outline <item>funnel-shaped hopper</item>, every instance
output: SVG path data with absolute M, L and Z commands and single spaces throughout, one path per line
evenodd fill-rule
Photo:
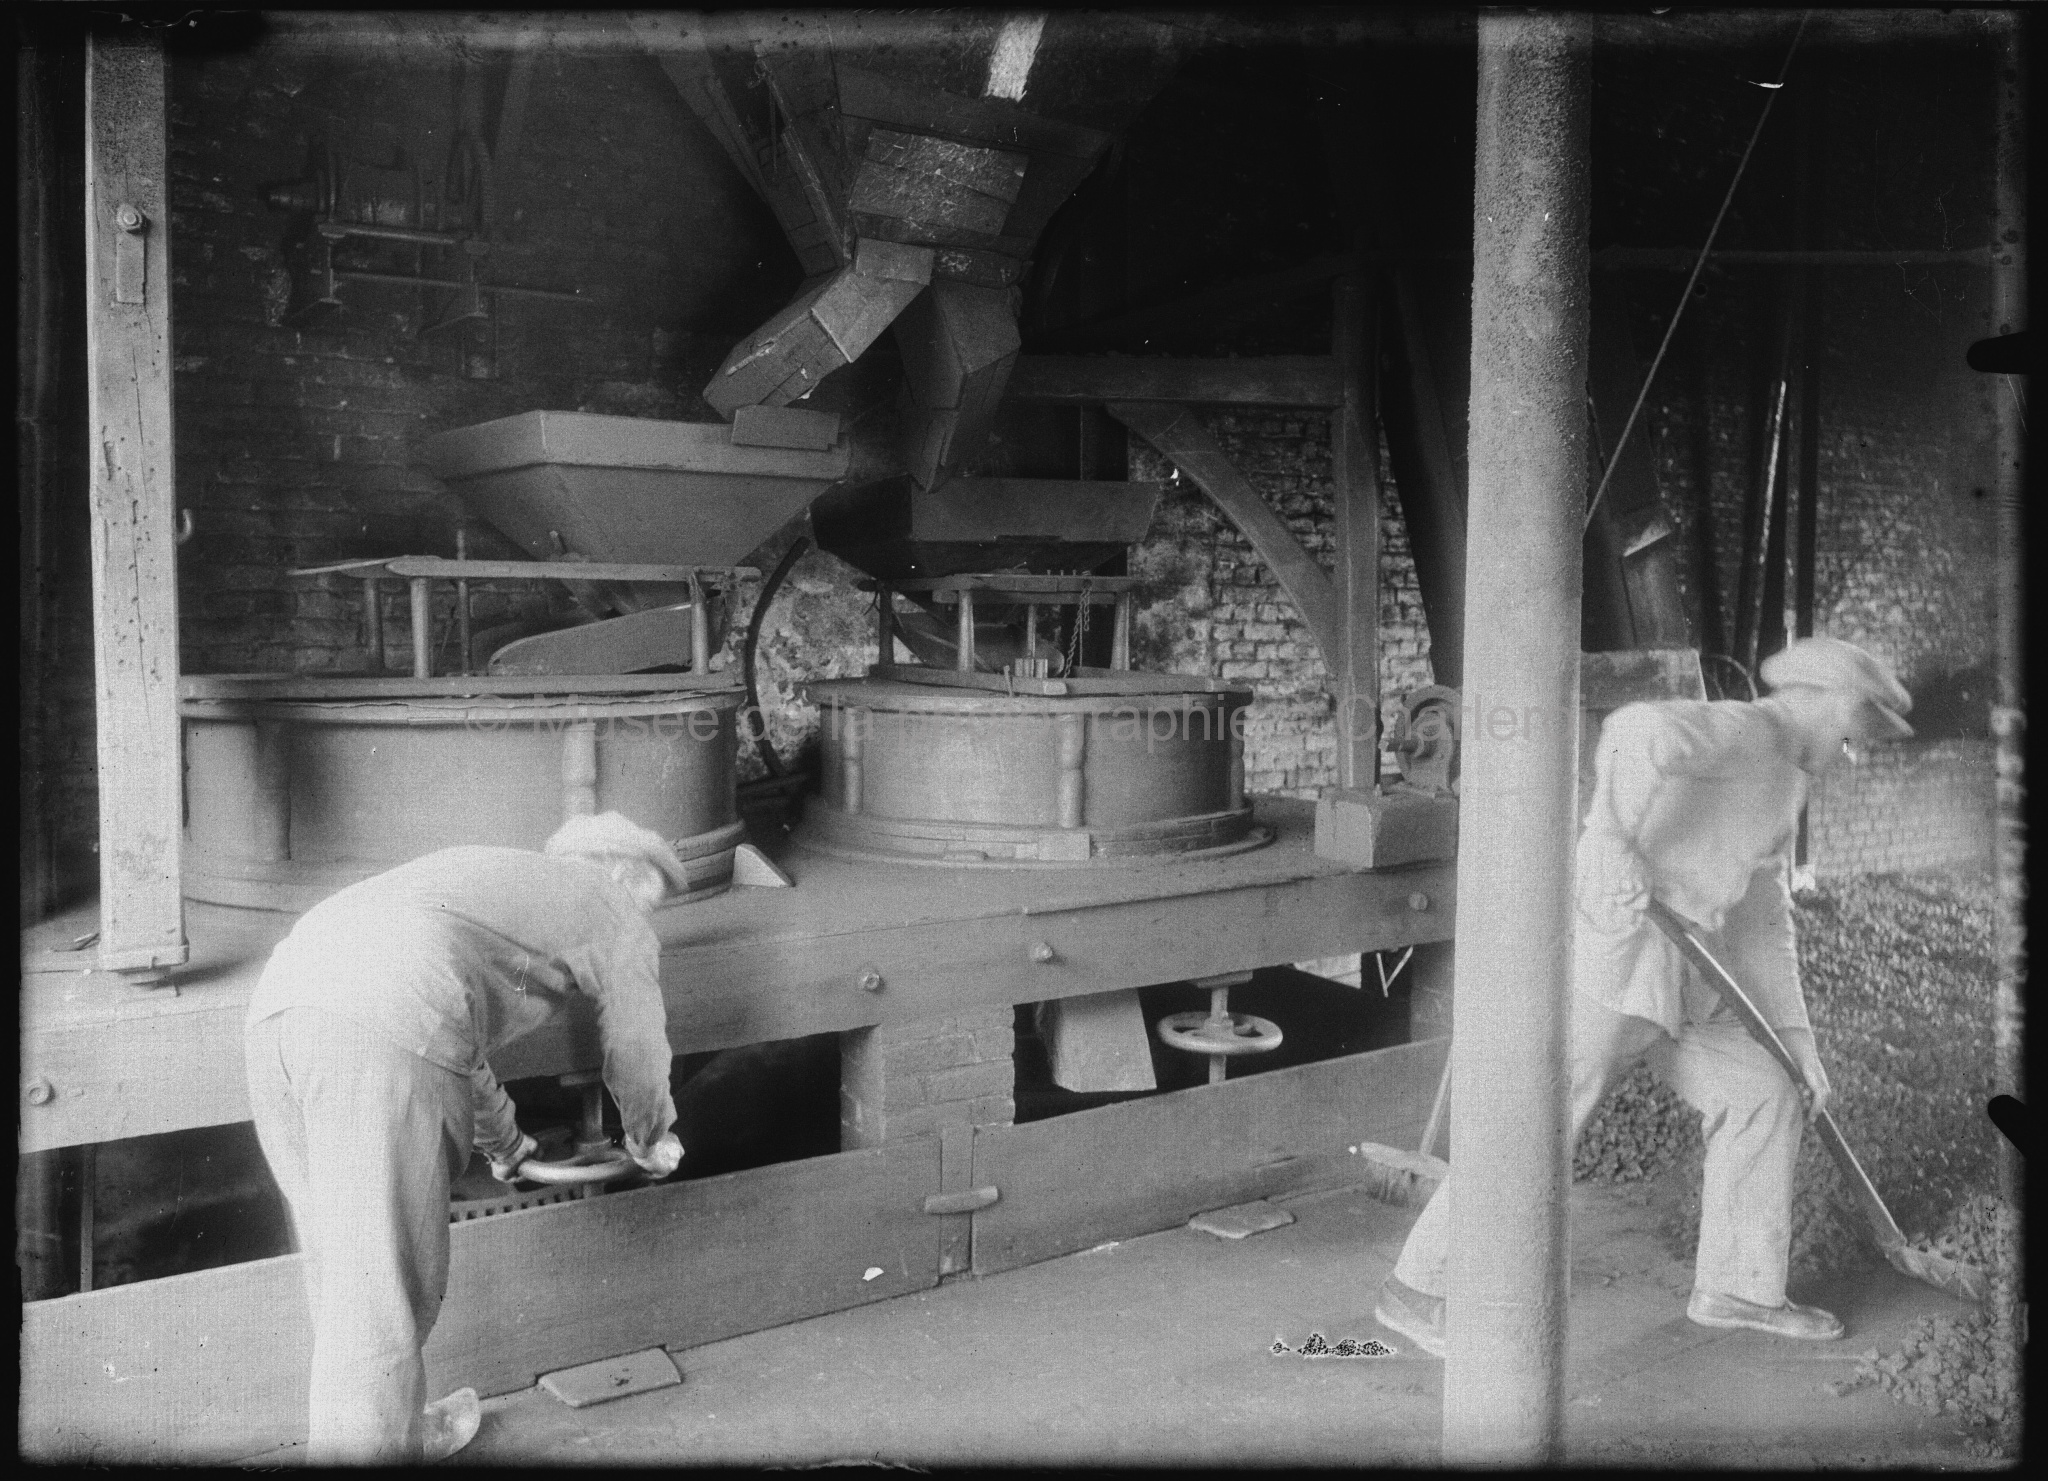
M 594 562 L 734 566 L 848 470 L 850 451 L 843 445 L 826 449 L 734 444 L 734 428 L 722 423 L 690 423 L 537 410 L 441 434 L 422 444 L 422 459 L 477 515 L 538 559 L 560 559 L 565 552 Z

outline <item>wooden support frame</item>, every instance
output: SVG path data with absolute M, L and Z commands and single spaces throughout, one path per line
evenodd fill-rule
M 1115 401 L 1151 400 L 1193 404 L 1338 408 L 1344 405 L 1346 380 L 1343 362 L 1335 356 L 1253 356 L 1225 359 L 1036 355 L 1019 357 L 1012 369 L 1005 397 L 1012 401 L 1089 405 Z
M 1287 526 L 1243 476 L 1189 407 L 1159 402 L 1111 402 L 1108 411 L 1165 455 L 1226 513 L 1265 562 L 1296 607 L 1332 671 L 1341 669 L 1344 637 L 1344 614 L 1339 593 L 1327 573 L 1298 543 Z
M 99 966 L 148 978 L 188 960 L 180 882 L 182 788 L 177 688 L 179 656 L 174 459 L 171 407 L 170 277 L 164 50 L 158 36 L 137 30 L 89 35 L 86 56 L 86 199 L 88 404 L 101 906 Z
M 1375 374 L 1377 317 L 1375 295 L 1367 281 L 1348 277 L 1338 282 L 1333 298 L 1333 350 L 1342 372 L 1343 404 L 1332 415 L 1332 457 L 1338 568 L 1335 584 L 1343 615 L 1342 640 L 1336 677 L 1338 787 L 1373 788 L 1378 780 L 1380 481 Z

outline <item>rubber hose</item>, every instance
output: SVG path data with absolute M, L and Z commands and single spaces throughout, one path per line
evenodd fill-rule
M 764 583 L 751 616 L 742 650 L 742 666 L 747 704 L 758 715 L 760 710 L 756 680 L 756 653 L 761 629 L 769 606 L 795 563 L 810 548 L 811 542 L 807 536 L 798 536 L 786 550 Z M 779 778 L 785 774 L 785 769 L 767 734 L 764 716 L 757 743 L 770 775 Z

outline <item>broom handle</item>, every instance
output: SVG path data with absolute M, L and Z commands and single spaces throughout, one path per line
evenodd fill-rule
M 1703 943 L 1697 927 L 1652 896 L 1645 912 L 1720 995 L 1754 1039 L 1778 1061 L 1796 1085 L 1805 1086 L 1804 1078 L 1786 1046 L 1743 989 Z M 1906 1239 L 1843 1136 L 1831 1113 L 1823 1108 L 1815 1122 L 1822 1141 L 1842 1171 L 1881 1247 L 1904 1246 Z

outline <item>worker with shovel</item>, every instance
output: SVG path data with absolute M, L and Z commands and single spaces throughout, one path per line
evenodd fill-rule
M 1910 696 L 1884 664 L 1852 644 L 1827 637 L 1798 640 L 1760 666 L 1769 695 L 1750 702 L 1671 701 L 1628 705 L 1609 716 L 1599 736 L 1593 794 L 1578 848 L 1569 1135 L 1573 1146 L 1618 1076 L 1640 1059 L 1702 1115 L 1706 1143 L 1700 1234 L 1688 1318 L 1707 1327 L 1755 1329 L 1793 1338 L 1828 1340 L 1844 1331 L 1835 1315 L 1786 1299 L 1794 1176 L 1803 1119 L 1818 1118 L 1832 1096 L 1814 1041 L 1799 981 L 1789 886 L 1793 842 L 1811 778 L 1859 760 L 1866 746 L 1909 736 Z M 1377 1319 L 1439 1357 L 1443 1351 L 1448 1179 L 1426 1204 L 1377 1300 Z M 1647 914 L 1653 896 L 1706 930 L 1708 946 L 1742 984 L 1800 1072 L 1801 1090 Z
M 505 1182 L 539 1149 L 520 1129 L 485 1056 L 558 1016 L 574 992 L 597 1002 L 605 1081 L 620 1107 L 627 1154 L 650 1176 L 668 1176 L 681 1160 L 668 1084 L 672 1057 L 657 976 L 660 946 L 648 916 L 669 892 L 688 888 L 683 867 L 666 841 L 616 813 L 571 818 L 539 852 L 501 847 L 444 848 L 338 892 L 304 914 L 273 953 L 247 1010 L 245 1044 L 254 1127 L 289 1207 L 304 1259 L 313 1330 L 308 1460 L 314 1464 L 402 1463 L 442 1458 L 468 1442 L 480 1423 L 473 1389 L 427 1405 L 422 1349 L 439 1311 L 448 1276 L 450 1187 L 476 1147 Z

